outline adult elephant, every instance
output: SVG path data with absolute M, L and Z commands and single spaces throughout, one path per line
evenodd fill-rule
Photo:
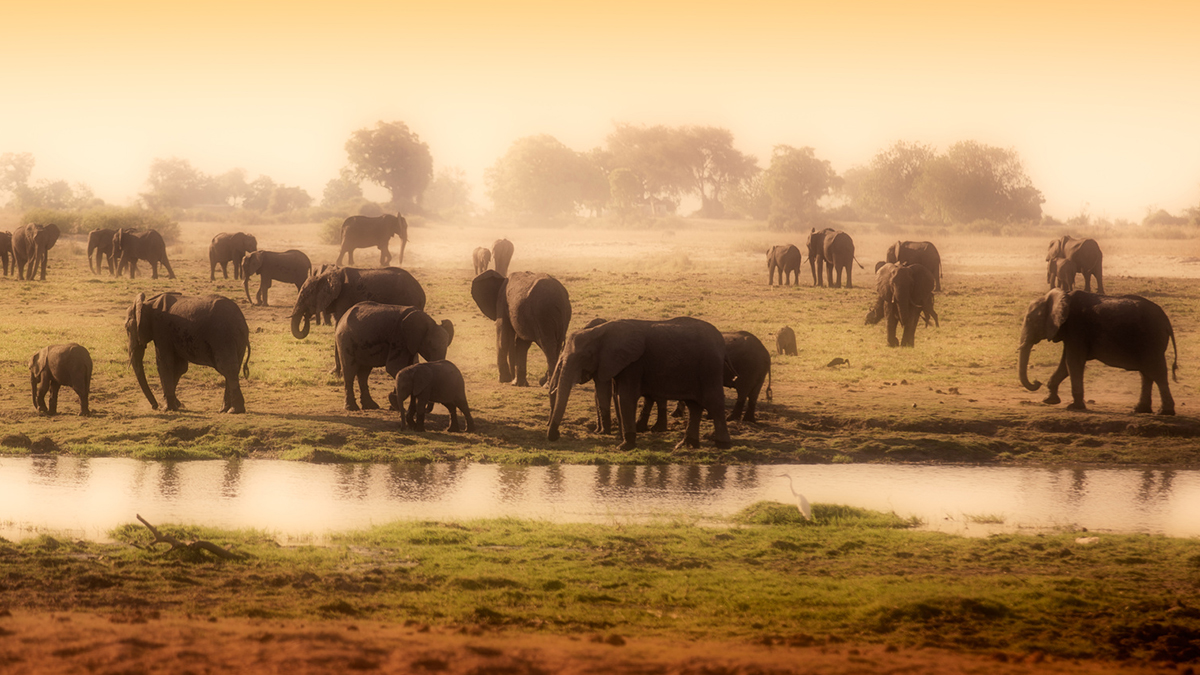
M 210 281 L 215 281 L 215 269 L 218 264 L 222 267 L 224 278 L 229 279 L 228 268 L 229 263 L 233 263 L 234 278 L 239 280 L 242 276 L 242 261 L 246 254 L 257 250 L 257 241 L 254 235 L 243 232 L 235 233 L 219 233 L 212 238 L 209 249 Z
M 312 268 L 309 258 L 299 250 L 292 249 L 282 252 L 257 250 L 246 254 L 241 262 L 243 286 L 248 302 L 262 306 L 268 306 L 268 292 L 274 280 L 294 284 L 298 292 L 311 274 Z M 251 300 L 248 289 L 250 276 L 260 274 L 260 284 L 255 299 Z
M 904 263 L 879 263 L 876 278 L 877 301 L 864 319 L 866 325 L 875 325 L 886 316 L 887 322 L 887 337 L 889 346 L 914 347 L 917 324 L 920 314 L 926 313 L 926 326 L 931 315 L 940 327 L 933 305 L 933 292 L 935 281 L 931 272 L 923 266 Z M 902 339 L 896 340 L 896 330 L 898 323 L 903 329 Z
M 425 293 L 419 282 L 408 272 L 400 268 L 364 269 L 329 266 L 305 281 L 299 291 L 291 315 L 291 332 L 296 339 L 304 339 L 308 336 L 312 317 L 325 312 L 331 313 L 335 323 L 348 310 L 357 303 L 367 301 L 424 308 L 426 303 Z
M 714 440 L 718 448 L 732 447 L 725 417 L 723 379 L 725 368 L 724 341 L 720 332 L 709 323 L 688 316 L 664 321 L 621 320 L 610 321 L 570 334 L 550 380 L 550 400 L 552 411 L 547 434 L 549 441 L 557 440 L 571 390 L 575 384 L 595 379 L 598 407 L 607 412 L 614 393 L 623 440 L 619 449 L 628 450 L 636 446 L 636 406 L 642 395 L 652 400 L 682 400 L 687 402 L 689 418 L 685 437 L 679 445 L 699 446 L 699 427 L 702 410 L 707 411 L 714 420 Z
M 87 253 L 89 269 L 93 274 L 100 274 L 102 269 L 102 261 L 106 260 L 110 276 L 115 275 L 115 267 L 113 251 L 113 237 L 116 233 L 114 229 L 100 228 L 89 231 Z
M 1070 376 L 1073 401 L 1066 407 L 1071 410 L 1086 410 L 1083 381 L 1086 362 L 1094 359 L 1113 367 L 1138 371 L 1141 375 L 1141 393 L 1134 413 L 1150 413 L 1152 386 L 1158 385 L 1161 402 L 1160 415 L 1174 415 L 1175 409 L 1169 385 L 1165 353 L 1169 340 L 1175 348 L 1175 358 L 1169 373 L 1174 379 L 1177 368 L 1177 350 L 1172 324 L 1162 308 L 1150 300 L 1134 295 L 1108 297 L 1083 291 L 1064 292 L 1060 289 L 1054 289 L 1029 305 L 1022 323 L 1019 348 L 1019 380 L 1028 391 L 1036 391 L 1041 385 L 1039 381 L 1030 382 L 1027 374 L 1029 357 L 1033 346 L 1043 340 L 1063 343 L 1063 351 L 1059 364 L 1047 384 L 1048 394 L 1043 403 L 1059 404 L 1058 388 L 1063 379 Z
M 805 242 L 815 286 L 824 286 L 823 271 L 831 288 L 841 288 L 843 271 L 846 276 L 846 288 L 852 288 L 852 271 L 855 260 L 855 248 L 852 238 L 847 233 L 829 228 L 819 231 L 814 228 Z M 836 283 L 834 276 L 836 270 Z
M 769 273 L 769 285 L 773 285 L 777 269 L 781 285 L 789 285 L 793 283 L 798 285 L 803 256 L 799 248 L 792 244 L 772 246 L 767 252 L 767 265 Z M 791 277 L 789 283 L 789 273 Z
M 507 276 L 510 263 L 514 253 L 514 245 L 508 239 L 500 239 L 494 242 L 492 250 L 492 255 L 494 263 L 494 268 L 501 276 Z
M 924 241 L 898 241 L 888 248 L 886 254 L 886 263 L 904 263 L 921 265 L 931 272 L 935 281 L 934 292 L 941 292 L 940 280 L 942 275 L 940 255 L 936 247 L 932 242 Z
M 225 378 L 224 402 L 220 412 L 245 413 L 245 405 L 238 374 L 249 377 L 248 363 L 250 356 L 248 325 L 240 309 L 234 301 L 218 295 L 189 297 L 176 293 L 163 293 L 147 299 L 144 293 L 139 293 L 128 311 L 125 325 L 129 340 L 130 362 L 140 387 L 153 409 L 158 410 L 159 405 L 147 382 L 143 361 L 147 345 L 152 341 L 156 348 L 156 362 L 167 410 L 174 411 L 183 408 L 176 394 L 178 382 L 191 363 L 211 367 Z
M 527 386 L 527 357 L 530 346 L 536 343 L 543 352 L 547 362 L 546 374 L 539 378 L 539 385 L 544 385 L 557 362 L 565 341 L 572 314 L 572 308 L 568 292 L 558 280 L 548 275 L 526 272 L 515 272 L 507 279 L 495 270 L 486 270 L 472 281 L 471 294 L 481 312 L 496 324 L 497 346 L 497 362 L 500 382 Z
M 33 280 L 40 267 L 40 280 L 45 280 L 48 260 L 48 250 L 54 246 L 60 235 L 60 230 L 56 224 L 41 225 L 31 223 L 19 227 L 13 231 L 12 246 L 19 279 Z
M 1078 270 L 1075 264 L 1069 258 L 1057 258 L 1048 262 L 1047 280 L 1051 288 L 1059 288 L 1067 292 L 1074 290 L 1075 280 Z
M 344 221 L 341 228 L 341 246 L 336 265 L 341 265 L 343 256 L 348 256 L 349 265 L 354 265 L 353 251 L 358 248 L 377 247 L 380 251 L 380 267 L 388 267 L 392 257 L 388 247 L 390 238 L 397 235 L 400 239 L 400 249 L 398 263 L 402 265 L 407 241 L 407 222 L 400 213 L 396 215 L 386 214 L 377 217 L 361 216 L 351 216 Z
M 1047 263 L 1058 258 L 1066 258 L 1074 263 L 1078 272 L 1084 276 L 1084 292 L 1091 292 L 1091 278 L 1095 276 L 1098 294 L 1104 294 L 1103 277 L 1103 254 L 1097 242 L 1090 238 L 1078 239 L 1065 235 L 1057 239 L 1051 240 L 1046 257 Z
M 113 252 L 118 261 L 116 273 L 119 277 L 127 265 L 131 279 L 135 277 L 138 261 L 148 262 L 152 268 L 152 278 L 157 279 L 159 263 L 163 265 L 167 271 L 169 279 L 174 279 L 175 275 L 167 257 L 165 241 L 157 230 L 136 231 L 131 229 L 120 229 L 113 235 Z
M 352 306 L 338 322 L 335 332 L 335 344 L 342 367 L 345 389 L 345 410 L 354 411 L 361 409 L 354 399 L 353 388 L 354 380 L 358 380 L 362 409 L 379 409 L 378 405 L 370 396 L 368 382 L 371 368 L 383 366 L 392 379 L 400 370 L 416 363 L 418 355 L 430 362 L 445 359 L 447 349 L 453 338 L 454 328 L 450 320 L 443 320 L 440 324 L 419 308 L 366 301 Z
M 0 258 L 2 258 L 4 276 L 10 275 L 10 260 L 13 256 L 12 239 L 12 233 L 0 231 Z

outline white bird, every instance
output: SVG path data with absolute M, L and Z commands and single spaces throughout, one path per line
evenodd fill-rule
M 789 487 L 796 499 L 797 507 L 802 516 L 809 521 L 813 521 L 811 507 L 808 501 L 804 495 L 796 491 L 794 485 L 792 475 L 784 473 L 779 476 L 788 478 L 789 482 Z

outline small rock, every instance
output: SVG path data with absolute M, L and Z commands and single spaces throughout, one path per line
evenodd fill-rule
M 907 385 L 909 384 L 906 379 L 902 379 L 900 382 L 901 385 Z
M 915 409 L 916 407 L 917 409 L 917 405 L 914 401 L 914 403 L 912 403 L 911 407 Z
M 1099 543 L 1100 539 L 1101 538 L 1093 536 L 1091 537 L 1080 537 L 1075 539 L 1075 543 L 1082 545 L 1090 545 L 1094 544 Z

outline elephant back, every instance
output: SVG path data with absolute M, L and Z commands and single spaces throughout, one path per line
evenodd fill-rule
M 339 297 L 332 303 L 334 314 L 340 314 L 359 302 L 370 301 L 386 304 L 408 306 L 424 309 L 426 302 L 426 295 L 420 283 L 412 274 L 401 268 L 390 267 L 371 269 L 343 268 L 332 273 L 343 273 L 344 281 Z

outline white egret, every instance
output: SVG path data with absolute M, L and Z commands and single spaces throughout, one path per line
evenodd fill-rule
M 789 479 L 789 487 L 796 500 L 798 510 L 805 519 L 809 521 L 813 521 L 811 507 L 806 497 L 795 489 L 793 481 L 793 477 L 789 474 L 778 474 Z

